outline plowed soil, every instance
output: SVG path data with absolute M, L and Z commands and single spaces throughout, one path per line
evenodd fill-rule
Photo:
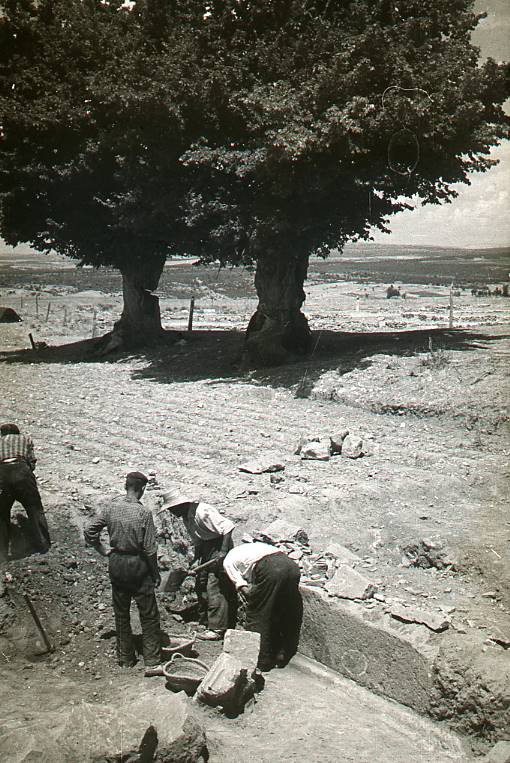
M 168 330 L 166 342 L 144 353 L 93 358 L 90 338 L 111 328 L 120 311 L 121 297 L 111 278 L 102 292 L 99 274 L 94 273 L 94 291 L 84 289 L 83 274 L 67 266 L 35 256 L 19 263 L 11 257 L 2 271 L 1 305 L 16 308 L 24 322 L 0 325 L 0 419 L 15 422 L 34 439 L 38 458 L 37 475 L 54 542 L 50 555 L 24 557 L 22 533 L 18 533 L 14 559 L 1 570 L 5 588 L 0 658 L 14 694 L 22 683 L 35 703 L 48 673 L 76 680 L 78 696 L 104 698 L 128 680 L 114 661 L 108 586 L 104 563 L 81 544 L 81 525 L 100 498 L 121 491 L 125 473 L 136 468 L 153 476 L 144 502 L 156 512 L 160 493 L 175 485 L 220 508 L 238 524 L 238 537 L 281 517 L 304 528 L 317 551 L 336 540 L 364 558 L 364 573 L 374 581 L 385 599 L 376 605 L 401 602 L 449 614 L 452 631 L 471 635 L 480 650 L 504 648 L 490 639 L 496 631 L 510 636 L 510 518 L 508 514 L 509 439 L 508 380 L 510 300 L 502 297 L 474 297 L 468 288 L 454 296 L 452 329 L 448 285 L 401 284 L 407 298 L 386 300 L 385 287 L 376 279 L 353 285 L 330 274 L 311 281 L 305 307 L 316 333 L 313 357 L 281 368 L 241 371 L 238 366 L 243 328 L 255 305 L 246 273 L 229 294 L 208 273 L 177 265 L 167 269 L 165 279 L 178 285 L 161 293 L 163 323 Z M 301 435 L 332 435 L 345 428 L 363 439 L 364 457 L 354 460 L 336 456 L 327 462 L 302 461 L 294 452 Z M 456 564 L 443 570 L 406 566 L 404 548 L 423 539 L 443 545 Z M 42 649 L 19 596 L 29 593 L 58 648 L 52 656 L 36 657 Z M 244 461 L 272 452 L 285 462 L 284 480 L 273 485 L 269 474 L 251 475 L 238 471 Z M 163 595 L 164 629 L 171 632 L 186 628 L 166 611 Z M 194 331 L 187 333 L 189 294 L 196 295 Z M 319 743 L 316 760 L 333 761 L 327 747 Z M 28 335 L 49 346 L 31 350 Z M 214 646 L 201 647 L 202 656 L 214 655 Z

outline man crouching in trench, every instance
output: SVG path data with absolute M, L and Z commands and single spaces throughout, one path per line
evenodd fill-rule
M 112 589 L 112 599 L 116 625 L 118 662 L 121 667 L 133 667 L 136 663 L 136 659 L 130 620 L 130 608 L 132 597 L 137 604 L 142 628 L 144 662 L 146 667 L 160 665 L 161 642 L 159 613 L 154 590 L 161 582 L 157 561 L 157 545 L 155 525 L 151 512 L 144 508 L 140 501 L 148 481 L 147 477 L 138 471 L 127 474 L 125 486 L 126 495 L 112 498 L 88 524 L 84 531 L 86 543 L 96 549 L 100 554 L 109 558 L 109 573 Z M 106 549 L 100 541 L 100 532 L 106 527 L 109 535 L 111 550 Z

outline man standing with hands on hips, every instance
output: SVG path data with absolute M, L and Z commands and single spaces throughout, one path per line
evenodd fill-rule
M 112 499 L 101 508 L 96 517 L 89 522 L 84 531 L 86 542 L 109 560 L 109 573 L 112 589 L 112 600 L 116 625 L 118 664 L 124 667 L 131 667 L 137 664 L 130 620 L 130 600 L 134 599 L 138 607 L 142 629 L 144 662 L 147 669 L 159 665 L 161 660 L 161 641 L 159 613 L 154 590 L 161 582 L 157 561 L 157 548 L 156 531 L 152 514 L 139 502 L 149 479 L 140 472 L 132 472 L 127 475 L 125 485 L 126 494 Z M 100 535 L 103 528 L 107 528 L 111 549 L 106 549 L 101 542 Z

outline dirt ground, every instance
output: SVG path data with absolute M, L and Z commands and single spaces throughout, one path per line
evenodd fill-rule
M 248 287 L 251 274 L 236 275 L 236 290 L 211 275 L 179 262 L 166 269 L 161 298 L 163 323 L 169 331 L 166 344 L 143 353 L 94 360 L 85 341 L 110 329 L 120 312 L 121 299 L 115 275 L 93 274 L 93 290 L 85 288 L 87 272 L 54 258 L 8 256 L 0 264 L 0 305 L 16 308 L 24 322 L 0 325 L 0 419 L 15 421 L 34 438 L 38 458 L 37 475 L 54 542 L 51 555 L 12 559 L 1 572 L 6 594 L 0 601 L 0 661 L 14 704 L 22 686 L 27 709 L 40 703 L 45 682 L 71 679 L 77 697 L 102 700 L 120 691 L 127 675 L 115 666 L 108 587 L 104 563 L 82 545 L 80 528 L 100 498 L 121 491 L 125 473 L 136 468 L 152 476 L 144 503 L 157 511 L 159 494 L 172 486 L 182 487 L 221 509 L 239 524 L 236 533 L 260 529 L 277 517 L 305 528 L 316 551 L 336 540 L 363 558 L 363 571 L 377 586 L 382 598 L 359 606 L 388 608 L 393 602 L 417 606 L 449 616 L 451 638 L 469 638 L 480 653 L 503 650 L 505 639 L 510 643 L 510 517 L 508 513 L 509 440 L 508 379 L 510 298 L 473 296 L 469 288 L 456 288 L 450 313 L 450 288 L 433 277 L 398 284 L 407 298 L 386 299 L 387 281 L 373 268 L 373 280 L 347 281 L 325 262 L 308 283 L 305 311 L 316 334 L 312 358 L 280 368 L 242 371 L 238 366 L 242 332 L 256 304 Z M 293 453 L 302 434 L 332 435 L 345 427 L 363 439 L 363 458 L 303 461 Z M 51 657 L 36 657 L 42 648 L 23 608 L 21 593 L 30 594 L 58 647 Z M 451 563 L 442 569 L 411 566 L 404 550 L 423 541 L 441 546 Z M 284 480 L 273 485 L 269 474 L 251 475 L 238 471 L 242 462 L 270 452 L 285 462 Z M 163 630 L 175 633 L 188 627 L 173 618 L 162 596 Z M 317 734 L 317 760 L 333 761 L 324 735 Z M 190 294 L 196 297 L 193 333 L 186 332 Z M 50 347 L 30 351 L 29 335 Z M 204 646 L 201 655 L 211 658 L 215 647 Z M 396 258 L 393 282 L 398 283 L 399 266 Z M 216 728 L 217 751 L 224 732 Z

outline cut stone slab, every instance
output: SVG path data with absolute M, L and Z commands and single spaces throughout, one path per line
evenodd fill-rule
M 432 669 L 438 650 L 436 640 L 441 637 L 427 630 L 395 621 L 388 615 L 377 609 L 368 610 L 363 606 L 347 600 L 331 598 L 323 589 L 300 586 L 304 607 L 304 613 L 299 646 L 299 651 L 375 692 L 389 697 L 422 713 L 428 713 L 430 696 L 433 690 Z
M 252 631 L 244 631 L 232 629 L 228 629 L 225 634 L 223 646 L 223 651 L 238 659 L 243 667 L 250 673 L 256 669 L 260 648 L 260 634 Z
M 301 448 L 300 455 L 303 460 L 313 460 L 328 461 L 330 457 L 330 441 L 322 440 L 307 443 Z
M 366 578 L 357 571 L 346 565 L 341 565 L 336 571 L 331 580 L 329 580 L 325 587 L 328 593 L 332 596 L 348 599 L 367 599 L 372 597 L 376 589 L 374 585 Z
M 343 443 L 346 438 L 349 434 L 349 430 L 345 429 L 344 430 L 340 430 L 330 437 L 331 449 L 331 453 L 336 455 L 342 452 Z
M 431 612 L 421 609 L 413 607 L 406 607 L 396 604 L 391 606 L 390 612 L 393 617 L 404 622 L 411 623 L 423 624 L 431 630 L 436 632 L 440 632 L 445 630 L 449 627 L 450 621 L 445 615 Z
M 363 454 L 363 444 L 362 439 L 354 435 L 349 434 L 345 438 L 342 444 L 341 455 L 348 458 L 353 459 L 360 458 Z
M 106 704 L 81 702 L 75 706 L 56 712 L 31 713 L 18 724 L 9 724 L 0 734 L 0 758 L 11 763 L 24 763 L 29 760 L 62 763 L 73 761 L 113 760 L 121 756 L 136 755 L 143 750 L 148 760 L 156 759 L 162 763 L 190 763 L 208 758 L 205 733 L 191 712 L 191 708 L 184 694 L 172 694 L 140 687 L 139 698 L 133 701 L 122 697 L 118 703 Z
M 277 519 L 258 533 L 260 537 L 273 544 L 288 541 L 297 541 L 303 544 L 308 544 L 309 539 L 307 533 L 297 525 L 293 525 L 281 519 Z
M 510 763 L 510 741 L 501 741 L 496 744 L 482 760 L 482 763 Z
M 247 700 L 252 697 L 255 691 L 255 684 L 247 675 L 247 671 L 243 666 L 241 660 L 234 655 L 222 652 L 210 669 L 198 687 L 195 696 L 196 700 L 213 707 L 222 707 L 225 712 L 231 715 L 237 715 L 242 711 Z
M 285 465 L 279 456 L 272 454 L 268 454 L 246 462 L 239 467 L 240 471 L 252 474 L 258 474 L 282 471 L 285 469 Z

